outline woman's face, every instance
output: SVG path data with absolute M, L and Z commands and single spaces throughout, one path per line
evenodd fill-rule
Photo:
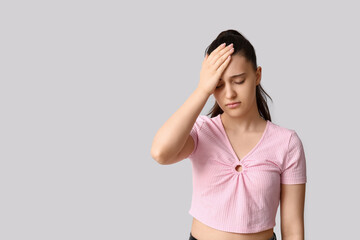
M 251 111 L 258 112 L 256 102 L 256 86 L 260 84 L 261 76 L 261 67 L 258 67 L 256 72 L 251 68 L 251 63 L 246 60 L 246 58 L 240 55 L 236 54 L 231 56 L 231 60 L 228 66 L 224 71 L 216 88 L 213 94 L 218 104 L 223 111 L 229 115 L 235 117 L 235 116 L 244 115 Z M 225 104 L 231 103 L 232 102 L 241 102 L 236 108 L 231 108 Z M 242 75 L 233 77 L 232 76 L 241 74 Z

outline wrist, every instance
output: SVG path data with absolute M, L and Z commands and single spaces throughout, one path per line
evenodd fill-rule
M 211 94 L 202 89 L 198 87 L 198 88 L 195 89 L 195 92 L 200 95 L 207 99 L 208 98 L 209 98 Z

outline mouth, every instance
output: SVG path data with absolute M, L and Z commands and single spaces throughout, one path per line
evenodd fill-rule
M 240 102 L 236 102 L 236 103 L 227 104 L 226 106 L 231 109 L 234 109 L 240 106 Z
M 241 102 L 233 102 L 231 103 L 225 105 L 228 106 L 239 104 Z

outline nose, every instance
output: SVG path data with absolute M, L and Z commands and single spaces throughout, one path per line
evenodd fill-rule
M 226 97 L 230 99 L 236 96 L 236 93 L 234 89 L 232 88 L 231 84 L 228 84 L 225 88 L 226 93 L 225 91 L 225 93 Z

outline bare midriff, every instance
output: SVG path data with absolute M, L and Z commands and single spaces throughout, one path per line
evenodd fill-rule
M 193 218 L 192 226 L 191 228 L 191 232 L 192 236 L 199 240 L 266 240 L 270 239 L 273 235 L 273 228 L 263 231 L 255 233 L 241 233 L 227 232 L 215 229 L 208 226 L 204 224 L 195 218 Z

